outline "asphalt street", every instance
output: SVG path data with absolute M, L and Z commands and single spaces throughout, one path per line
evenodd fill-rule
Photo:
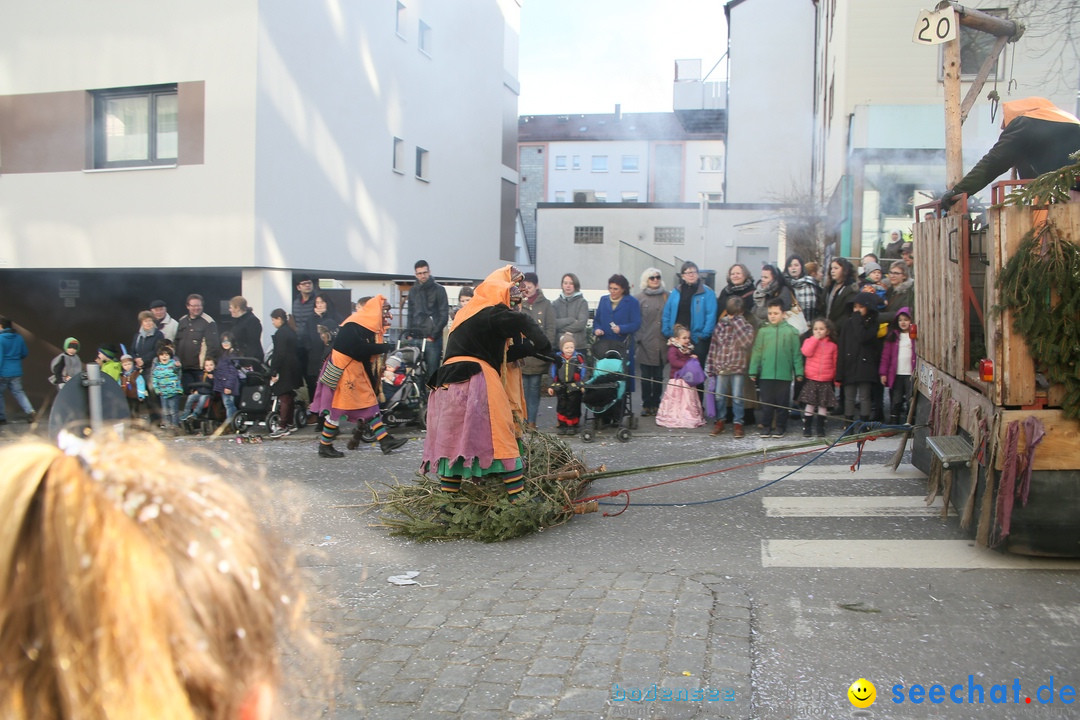
M 665 430 L 644 419 L 629 443 L 606 436 L 591 444 L 571 441 L 589 467 L 632 468 L 753 450 L 753 456 L 596 481 L 594 494 L 679 479 L 630 493 L 630 506 L 617 516 L 581 515 L 564 525 L 506 543 L 424 543 L 388 536 L 361 507 L 381 483 L 410 482 L 419 464 L 422 434 L 405 428 L 412 441 L 390 456 L 366 445 L 338 460 L 318 458 L 312 430 L 256 445 L 188 437 L 173 441 L 180 453 L 209 449 L 259 478 L 267 516 L 295 549 L 311 581 L 314 618 L 330 644 L 339 668 L 333 718 L 890 718 L 1080 717 L 1065 687 L 1080 684 L 1080 561 L 1030 561 L 976 548 L 956 518 L 922 506 L 927 481 L 906 462 L 896 473 L 884 466 L 898 443 L 894 438 L 867 443 L 857 472 L 855 446 L 785 458 L 779 447 L 803 441 L 795 432 L 781 440 L 710 438 L 706 429 Z M 857 710 L 847 698 L 848 686 L 862 677 L 876 685 L 876 703 Z M 315 691 L 290 700 L 290 709 L 300 713 L 332 702 Z M 601 510 L 617 514 L 626 500 L 613 497 Z M 411 571 L 414 584 L 397 585 L 388 579 Z M 541 427 L 555 415 L 545 407 Z M 1053 684 L 1054 703 L 1042 704 Z

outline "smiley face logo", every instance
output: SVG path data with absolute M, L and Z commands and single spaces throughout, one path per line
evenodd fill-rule
M 876 688 L 872 683 L 861 677 L 848 688 L 848 697 L 851 703 L 854 707 L 862 709 L 870 707 L 876 701 Z

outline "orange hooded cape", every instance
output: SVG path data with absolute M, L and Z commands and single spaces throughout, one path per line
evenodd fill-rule
M 1035 96 L 1002 103 L 1003 117 L 1001 128 L 1005 128 L 1015 119 L 1022 116 L 1054 122 L 1060 122 L 1080 124 L 1080 119 L 1054 105 L 1047 99 Z
M 343 368 L 343 372 L 334 394 L 333 407 L 345 410 L 364 409 L 378 404 L 377 396 L 371 383 L 368 365 L 336 350 L 331 351 L 331 361 L 335 366 Z M 354 323 L 373 332 L 377 343 L 383 342 L 384 334 L 383 315 L 384 297 L 376 294 L 362 307 L 349 316 L 342 324 Z

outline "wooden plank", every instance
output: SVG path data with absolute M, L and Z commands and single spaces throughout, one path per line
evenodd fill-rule
M 1031 416 L 1037 417 L 1043 424 L 1046 434 L 1034 453 L 1033 470 L 1075 470 L 1080 468 L 1080 420 L 1065 418 L 1061 410 L 1040 410 L 1036 411 L 1014 410 L 1003 410 L 1000 434 L 998 442 L 1003 444 L 1009 423 L 1024 420 Z M 1004 458 L 1003 445 L 999 445 L 997 456 L 996 469 L 1002 470 Z M 1024 452 L 1026 445 L 1026 438 L 1021 430 L 1018 452 Z
M 959 421 L 958 426 L 971 435 L 975 435 L 978 430 L 978 421 L 975 410 L 981 408 L 983 416 L 991 420 L 995 409 L 989 398 L 930 363 L 924 360 L 919 363 L 919 392 L 928 398 L 935 380 L 940 379 L 949 387 L 953 399 L 960 403 Z
M 1004 385 L 1001 405 L 1017 406 L 1034 404 L 1036 396 L 1035 366 L 1023 337 L 1013 330 L 1013 318 L 1010 310 L 1002 314 L 1001 327 L 1003 354 L 1000 372 Z M 1001 210 L 1003 230 L 998 266 L 1003 267 L 1016 253 L 1024 236 L 1032 229 L 1032 209 L 1025 207 L 1008 207 Z

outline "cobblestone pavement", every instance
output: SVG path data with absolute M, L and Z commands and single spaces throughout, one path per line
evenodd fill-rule
M 465 718 L 476 720 L 515 718 L 561 718 L 567 720 L 606 718 L 749 718 L 749 657 L 750 607 L 746 595 L 719 577 L 675 572 L 597 571 L 585 568 L 535 565 L 461 579 L 425 572 L 416 578 L 420 585 L 395 586 L 382 573 L 372 574 L 358 585 L 343 607 L 331 611 L 328 625 L 341 651 L 343 678 L 354 685 L 368 718 Z

